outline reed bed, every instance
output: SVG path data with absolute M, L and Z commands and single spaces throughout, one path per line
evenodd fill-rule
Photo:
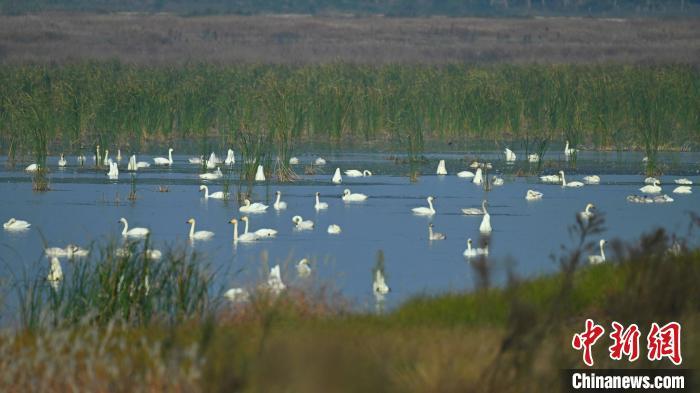
M 211 137 L 254 153 L 250 160 L 272 164 L 274 155 L 286 163 L 291 151 L 309 141 L 334 144 L 351 142 L 383 147 L 388 141 L 404 147 L 411 159 L 418 159 L 427 141 L 455 141 L 464 144 L 476 141 L 491 141 L 499 145 L 520 143 L 529 151 L 543 154 L 551 141 L 569 140 L 573 147 L 644 150 L 653 166 L 657 149 L 683 149 L 698 143 L 700 132 L 700 72 L 692 66 L 639 66 L 509 65 L 485 67 L 462 65 L 434 66 L 391 65 L 369 66 L 342 64 L 303 66 L 244 65 L 234 66 L 196 65 L 169 68 L 132 66 L 115 62 L 52 66 L 0 66 L 0 132 L 11 162 L 17 154 L 32 153 L 38 160 L 55 151 L 77 152 L 81 146 L 121 146 L 123 150 L 139 151 L 145 142 L 193 138 L 201 140 L 201 153 L 207 153 Z

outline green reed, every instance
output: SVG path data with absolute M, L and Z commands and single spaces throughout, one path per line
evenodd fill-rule
M 340 64 L 304 66 L 241 65 L 230 66 L 196 65 L 177 67 L 140 67 L 111 62 L 58 66 L 0 66 L 0 137 L 11 155 L 52 150 L 58 146 L 73 149 L 81 145 L 122 146 L 124 150 L 137 148 L 144 141 L 159 141 L 190 137 L 204 141 L 214 137 L 238 150 L 245 147 L 240 133 L 260 136 L 267 156 L 278 155 L 285 164 L 292 149 L 308 142 L 336 145 L 352 141 L 380 145 L 392 140 L 403 146 L 411 159 L 418 159 L 427 141 L 451 139 L 467 144 L 475 140 L 562 141 L 569 139 L 573 148 L 582 145 L 608 149 L 644 149 L 652 162 L 657 150 L 699 143 L 700 72 L 691 66 L 543 65 L 474 66 L 464 65 L 430 66 L 401 65 L 371 66 Z M 201 153 L 208 154 L 206 142 Z

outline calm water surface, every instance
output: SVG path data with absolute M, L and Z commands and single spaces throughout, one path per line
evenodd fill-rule
M 20 234 L 0 232 L 0 271 L 6 281 L 28 266 L 43 263 L 42 235 L 50 246 L 64 246 L 70 242 L 86 247 L 93 242 L 120 238 L 119 217 L 125 217 L 131 225 L 149 227 L 157 249 L 173 245 L 194 247 L 216 271 L 216 282 L 223 287 L 253 285 L 261 279 L 265 252 L 270 264 L 282 263 L 286 282 L 298 282 L 294 265 L 301 257 L 311 258 L 316 282 L 332 286 L 361 307 L 373 303 L 370 280 L 378 249 L 384 251 L 387 280 L 392 292 L 387 297 L 388 306 L 395 305 L 413 295 L 469 289 L 474 285 L 474 270 L 462 255 L 467 238 L 478 239 L 481 216 L 463 216 L 461 207 L 478 207 L 483 199 L 489 200 L 493 231 L 490 241 L 490 259 L 495 283 L 503 282 L 510 262 L 517 273 L 528 276 L 554 271 L 556 265 L 549 256 L 560 254 L 561 245 L 571 245 L 567 229 L 574 221 L 574 215 L 592 201 L 607 217 L 605 238 L 633 239 L 659 225 L 683 235 L 688 227 L 688 210 L 699 211 L 700 190 L 690 195 L 672 194 L 674 178 L 687 177 L 698 184 L 699 153 L 670 153 L 660 155 L 666 173 L 662 178 L 664 192 L 676 199 L 673 204 L 629 204 L 624 197 L 636 193 L 643 184 L 641 153 L 580 153 L 576 169 L 567 171 L 567 181 L 580 180 L 585 174 L 600 174 L 602 184 L 573 189 L 539 183 L 538 177 L 514 177 L 513 173 L 529 164 L 505 165 L 499 152 L 479 152 L 480 158 L 494 162 L 493 174 L 502 175 L 507 183 L 488 192 L 453 173 L 467 169 L 466 153 L 429 154 L 429 162 L 417 168 L 421 175 L 414 183 L 408 178 L 409 168 L 386 159 L 386 155 L 361 153 L 322 154 L 329 161 L 320 175 L 302 175 L 296 183 L 257 182 L 253 189 L 254 201 L 272 205 L 276 189 L 281 191 L 289 209 L 278 213 L 271 206 L 265 214 L 250 214 L 251 229 L 273 228 L 279 231 L 276 238 L 233 247 L 231 217 L 241 217 L 236 201 L 206 200 L 199 191 L 199 168 L 186 162 L 188 156 L 176 156 L 173 168 L 147 168 L 136 173 L 138 201 L 128 202 L 131 175 L 123 170 L 118 181 L 109 181 L 103 170 L 76 168 L 74 157 L 68 157 L 69 167 L 57 169 L 55 156 L 49 160 L 52 192 L 32 193 L 31 177 L 20 169 L 7 169 L 4 157 L 0 158 L 0 222 L 14 217 L 32 222 L 32 230 Z M 371 169 L 374 177 L 344 178 L 342 186 L 330 183 L 334 169 Z M 215 231 L 214 240 L 189 244 L 187 218 L 197 219 L 197 229 Z M 412 207 L 425 206 L 427 195 L 434 195 L 437 214 L 430 218 L 411 215 Z M 365 203 L 344 204 L 339 197 L 345 187 L 370 196 Z M 317 223 L 313 231 L 294 231 L 291 217 L 298 214 Z M 428 242 L 427 225 L 431 222 L 448 237 L 443 241 Z M 314 210 L 314 194 L 318 191 L 330 208 L 319 213 Z M 542 201 L 529 202 L 523 197 L 529 188 L 545 193 Z M 434 176 L 438 158 L 447 159 L 448 176 Z M 552 174 L 556 168 L 569 166 L 555 155 L 544 171 Z M 329 224 L 340 224 L 343 233 L 335 237 L 325 232 Z M 317 155 L 300 156 L 303 164 L 295 168 L 299 174 Z M 222 180 L 207 183 L 211 192 L 222 190 Z M 233 169 L 233 191 L 238 191 L 238 163 Z M 159 185 L 169 186 L 169 193 L 156 192 Z M 151 156 L 139 156 L 139 160 L 152 162 Z

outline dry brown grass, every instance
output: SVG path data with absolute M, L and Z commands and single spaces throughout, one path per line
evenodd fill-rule
M 495 63 L 679 63 L 699 64 L 700 60 L 700 31 L 697 19 L 664 20 L 653 19 L 533 18 L 490 19 L 484 18 L 387 18 L 379 16 L 356 18 L 305 16 L 235 16 L 178 17 L 174 15 L 41 13 L 34 15 L 0 16 L 0 63 L 13 64 L 117 59 L 136 64 L 171 65 L 189 62 L 308 64 L 340 61 L 366 64 L 407 63 L 441 64 L 454 62 Z

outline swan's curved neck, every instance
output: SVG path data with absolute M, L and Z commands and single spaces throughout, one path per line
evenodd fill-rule
M 206 185 L 204 186 L 203 187 L 205 194 L 205 199 L 209 198 L 209 195 L 208 188 Z
M 600 250 L 602 259 L 604 260 L 606 259 L 604 251 L 604 244 L 600 244 Z
M 189 236 L 192 237 L 194 235 L 195 227 L 195 222 L 196 221 L 192 220 L 191 227 L 189 232 Z
M 486 201 L 483 201 L 482 204 L 482 208 L 483 212 L 485 215 L 488 214 L 486 207 Z
M 564 173 L 563 172 L 560 174 L 562 178 L 562 186 L 566 186 L 567 182 L 566 182 Z
M 471 242 L 468 241 L 467 244 L 467 249 L 468 251 L 472 251 L 472 246 Z
M 316 194 L 316 204 L 318 205 L 320 202 L 320 198 L 318 194 Z
M 234 222 L 234 232 L 233 237 L 234 243 L 238 241 L 238 223 L 236 222 Z
M 430 199 L 427 200 L 427 201 L 429 205 L 429 209 L 432 211 L 436 211 L 435 210 L 433 206 L 432 200 Z
M 244 234 L 247 234 L 248 233 L 249 225 L 249 221 L 247 220 L 246 219 L 245 224 Z
M 569 145 L 569 141 L 566 141 L 565 150 L 566 151 L 568 152 L 570 144 Z
M 433 230 L 431 226 L 428 226 L 429 233 L 429 237 L 432 238 L 433 234 Z
M 589 205 L 587 205 L 585 211 L 586 214 L 590 214 L 590 212 L 591 206 Z
M 279 205 L 281 198 L 281 194 L 278 193 L 276 199 L 275 205 Z
M 126 235 L 126 234 L 128 230 L 128 223 L 126 221 L 122 221 L 122 222 L 124 225 L 123 232 L 122 230 L 122 235 Z
M 169 150 L 168 155 L 169 161 L 172 165 L 173 160 L 172 157 L 172 150 Z

